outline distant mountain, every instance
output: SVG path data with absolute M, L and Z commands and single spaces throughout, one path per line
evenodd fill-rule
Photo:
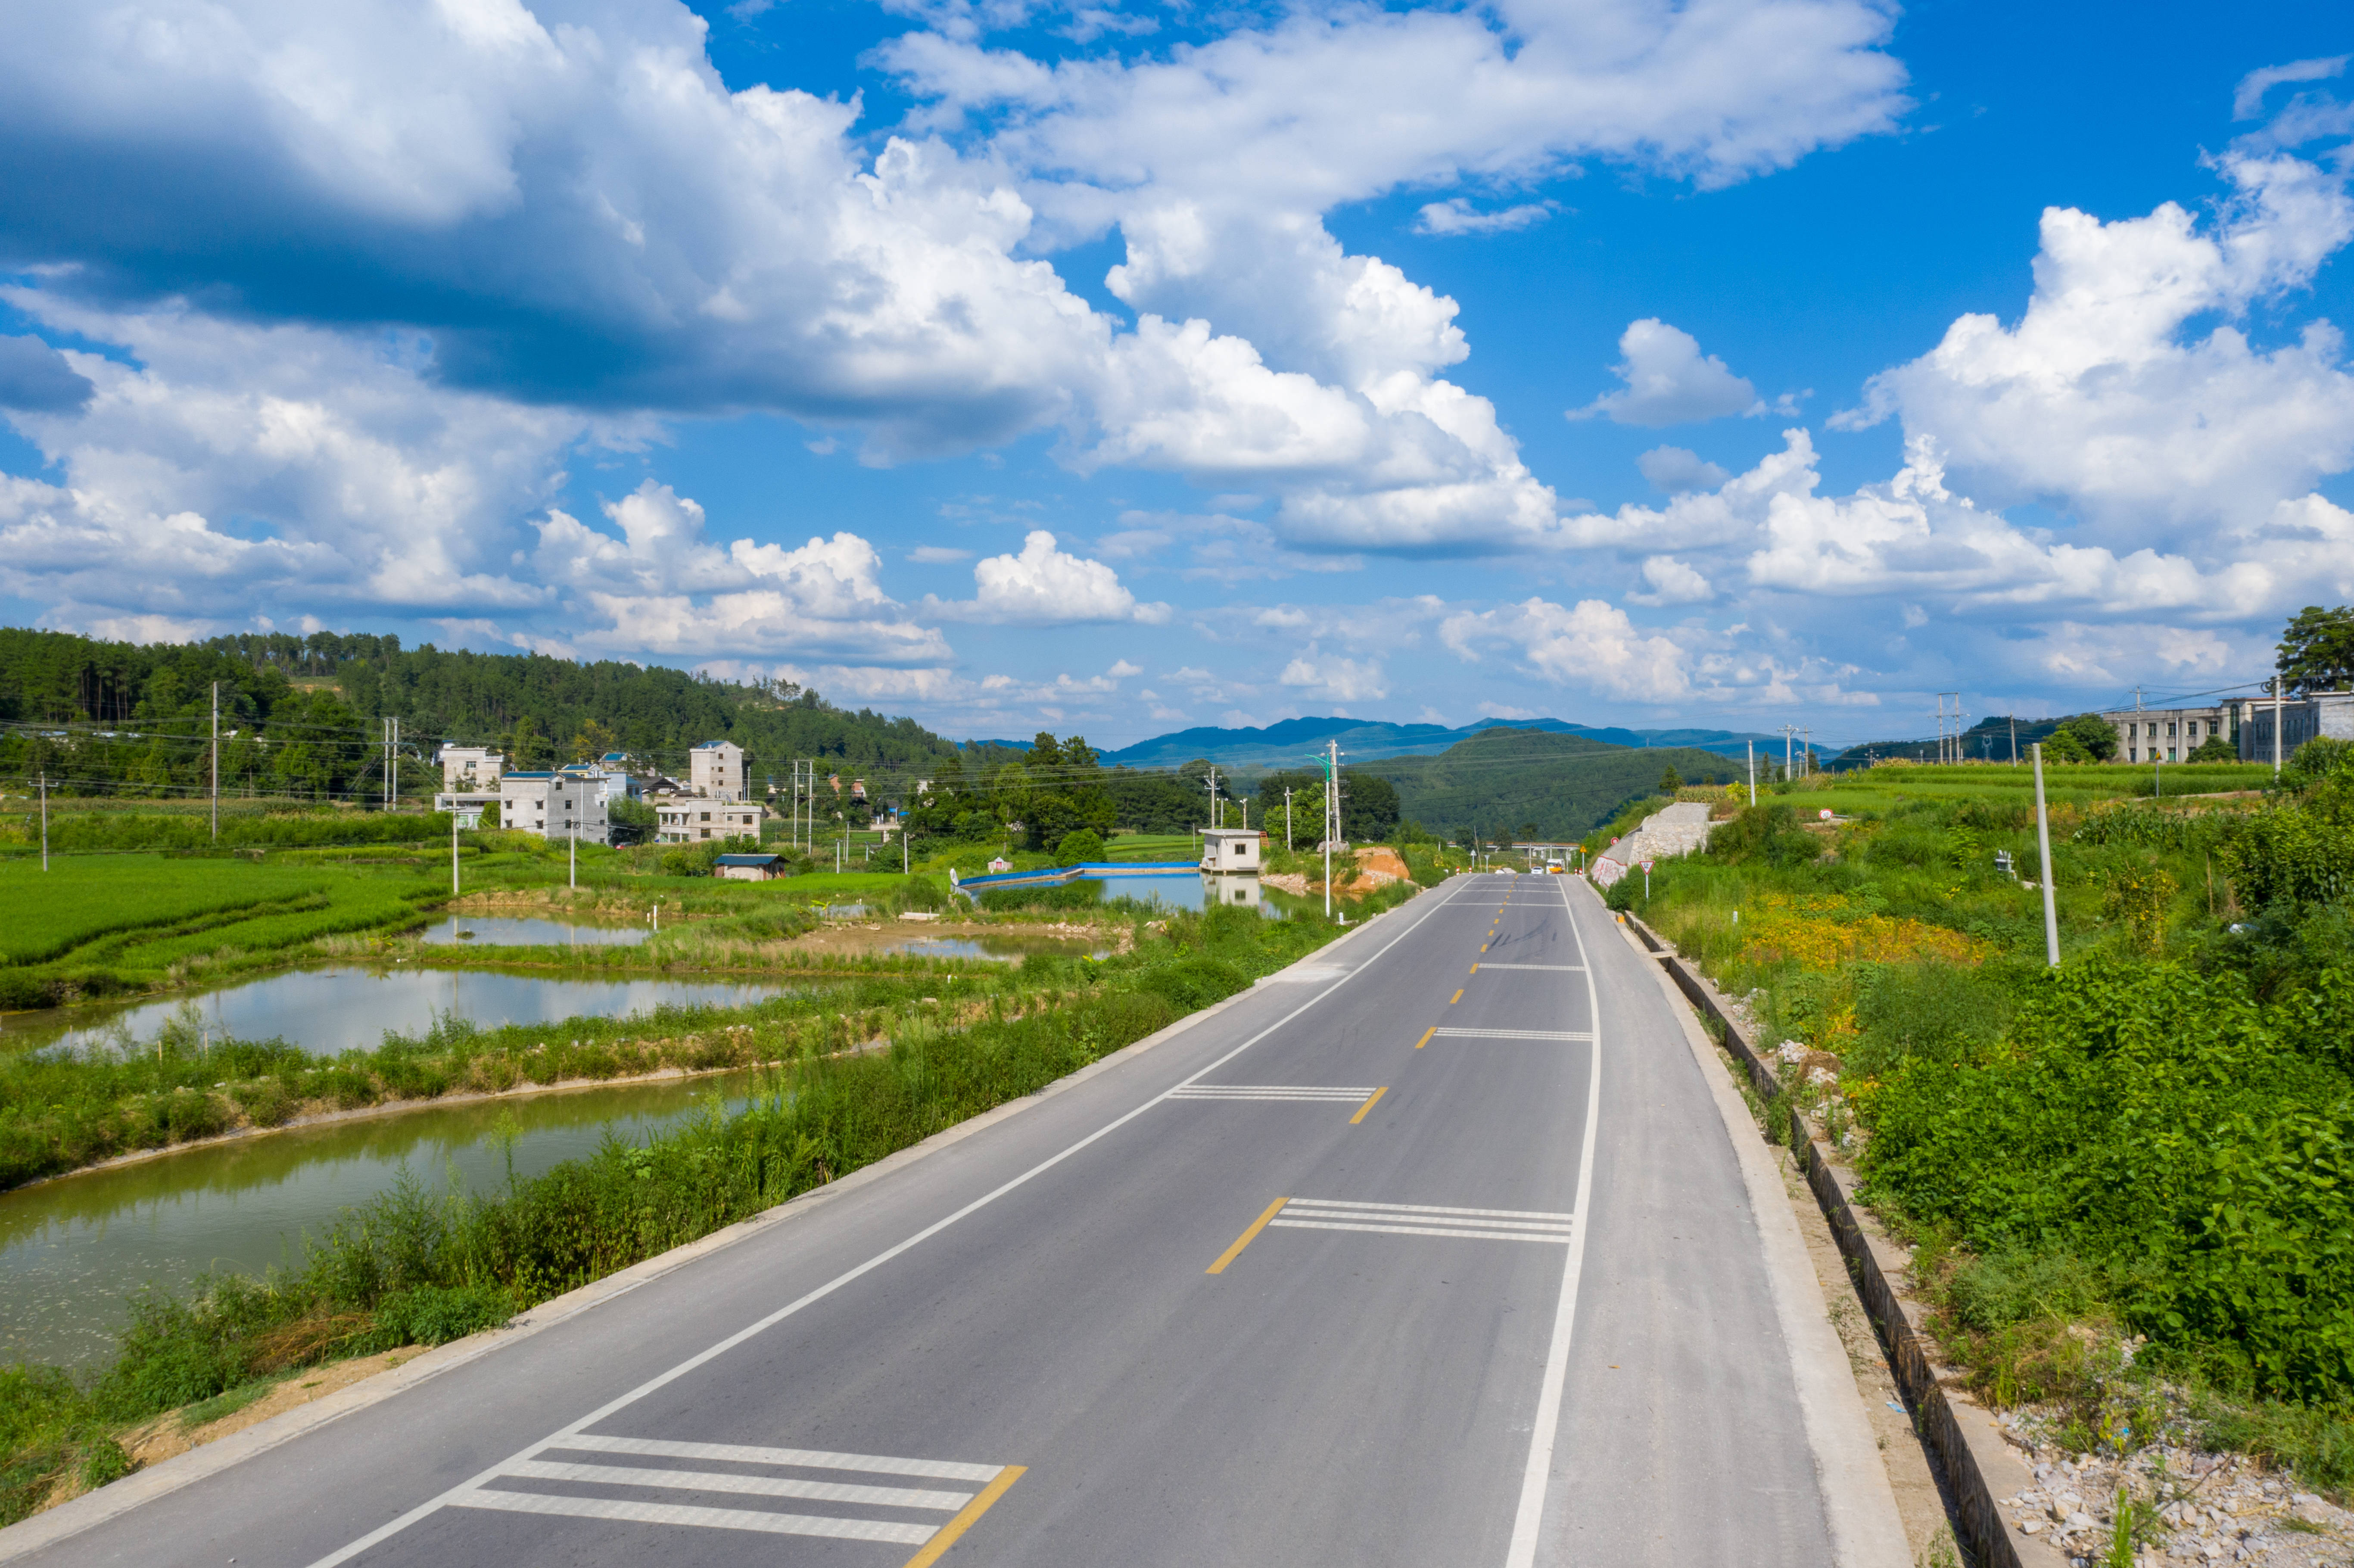
M 1500 728 L 1578 736 L 1606 745 L 1635 748 L 1682 747 L 1741 758 L 1753 741 L 1763 758 L 1769 750 L 1778 758 L 1783 736 L 1752 732 L 1691 728 L 1642 730 L 1584 725 L 1548 717 L 1525 720 L 1484 719 L 1458 728 L 1437 725 L 1373 722 L 1336 715 L 1291 719 L 1260 728 L 1198 727 L 1161 736 L 1100 756 L 1106 765 L 1167 768 L 1198 758 L 1230 768 L 1259 769 L 1299 765 L 1333 740 L 1340 744 L 1345 765 L 1397 757 L 1437 756 L 1489 730 Z
M 2066 718 L 2019 719 L 1995 715 L 1980 721 L 1960 735 L 1960 754 L 1966 760 L 2006 762 L 2027 759 L 2031 745 L 2048 739 Z M 1871 766 L 1875 761 L 1904 760 L 1935 763 L 1940 757 L 1939 743 L 1934 737 L 1872 741 L 1848 747 L 1824 765 L 1840 771 Z
M 1597 740 L 1594 736 L 1491 725 L 1436 756 L 1402 756 L 1363 763 L 1359 770 L 1390 780 L 1398 792 L 1401 814 L 1446 837 L 1474 825 L 1484 838 L 1507 839 L 1530 835 L 1552 841 L 1577 836 L 1609 820 L 1623 805 L 1655 792 L 1670 767 L 1684 783 L 1735 781 L 1744 773 L 1740 761 L 1691 747 L 1631 748 Z

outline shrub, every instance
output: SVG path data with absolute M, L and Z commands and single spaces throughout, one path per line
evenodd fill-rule
M 514 1315 L 514 1304 L 507 1292 L 489 1286 L 465 1285 L 454 1287 L 419 1286 L 387 1297 L 379 1304 L 375 1314 L 375 1337 L 387 1348 L 407 1344 L 439 1345 L 505 1323 Z
M 1190 1012 L 1211 1004 L 1247 988 L 1250 980 L 1232 965 L 1204 955 L 1149 969 L 1137 989 L 1164 999 L 1178 1012 Z
M 2327 970 L 2315 992 L 2277 1009 L 2261 1009 L 2232 980 L 2210 980 L 2177 964 L 2097 959 L 2065 967 L 2029 985 L 2007 1040 L 1962 1059 L 1914 1058 L 1879 1092 L 1866 1167 L 1874 1190 L 1916 1217 L 1952 1224 L 1962 1242 L 1984 1255 L 2064 1249 L 2116 1281 L 2116 1304 L 2131 1327 L 2179 1350 L 2220 1357 L 2267 1393 L 2331 1399 L 2354 1394 L 2354 1154 L 2345 1128 L 2354 1092 L 2332 1034 L 2354 1022 L 2354 970 Z
M 1107 853 L 1102 838 L 1090 829 L 1082 828 L 1072 832 L 1063 838 L 1056 851 L 1055 863 L 1062 867 L 1103 862 Z

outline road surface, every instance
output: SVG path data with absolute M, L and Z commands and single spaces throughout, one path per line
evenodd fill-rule
M 1806 1348 L 1787 1342 L 1768 1278 L 1774 1269 L 1720 1106 L 1655 977 L 1585 884 L 1567 877 L 1457 877 L 1174 1034 L 970 1135 L 551 1327 L 47 1546 L 30 1561 L 59 1564 L 723 1565 L 888 1568 L 933 1563 L 1045 1565 L 1820 1564 L 1832 1563 L 1840 1481 L 1800 1409 Z

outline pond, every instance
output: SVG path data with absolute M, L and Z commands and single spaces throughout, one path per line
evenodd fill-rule
M 1257 875 L 1197 874 L 1187 875 L 1108 875 L 1092 879 L 1103 889 L 1101 896 L 1106 901 L 1125 897 L 1143 902 L 1156 902 L 1171 909 L 1200 910 L 1214 903 L 1257 908 L 1267 918 L 1284 918 L 1285 912 L 1267 892 Z
M 416 934 L 421 942 L 431 945 L 509 946 L 560 945 L 564 946 L 634 945 L 643 943 L 652 933 L 646 927 L 601 927 L 536 918 L 496 916 L 468 917 L 457 916 L 435 924 Z
M 217 1037 L 265 1040 L 280 1037 L 322 1056 L 379 1044 L 387 1032 L 421 1036 L 441 1018 L 459 1018 L 482 1025 L 552 1022 L 580 1016 L 620 1017 L 649 1012 L 660 1006 L 746 1006 L 784 991 L 783 986 L 654 980 L 562 979 L 492 970 L 345 967 L 283 972 L 199 993 L 116 1008 L 90 1006 L 0 1019 L 0 1042 L 17 1049 L 58 1046 L 76 1051 L 114 1042 L 152 1040 L 165 1022 L 186 1007 L 195 1009 L 201 1026 Z
M 123 1301 L 145 1284 L 175 1290 L 207 1270 L 232 1269 L 251 1274 L 301 1259 L 302 1234 L 320 1234 L 344 1211 L 388 1189 L 405 1169 L 431 1193 L 445 1191 L 453 1179 L 470 1192 L 504 1188 L 507 1166 L 497 1131 L 503 1115 L 514 1118 L 514 1170 L 520 1179 L 594 1151 L 610 1129 L 633 1141 L 704 1107 L 716 1094 L 731 1110 L 745 1104 L 752 1088 L 748 1074 L 520 1096 L 286 1130 L 82 1173 L 0 1195 L 0 1365 L 21 1359 L 82 1367 L 104 1362 L 126 1318 Z

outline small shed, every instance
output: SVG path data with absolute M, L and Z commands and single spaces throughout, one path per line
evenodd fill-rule
M 1204 851 L 1201 870 L 1215 873 L 1242 872 L 1256 873 L 1261 869 L 1260 842 L 1263 835 L 1257 830 L 1210 828 L 1203 831 Z
M 785 875 L 783 856 L 774 853 L 729 853 L 714 857 L 715 874 L 723 879 L 744 880 L 770 880 Z

